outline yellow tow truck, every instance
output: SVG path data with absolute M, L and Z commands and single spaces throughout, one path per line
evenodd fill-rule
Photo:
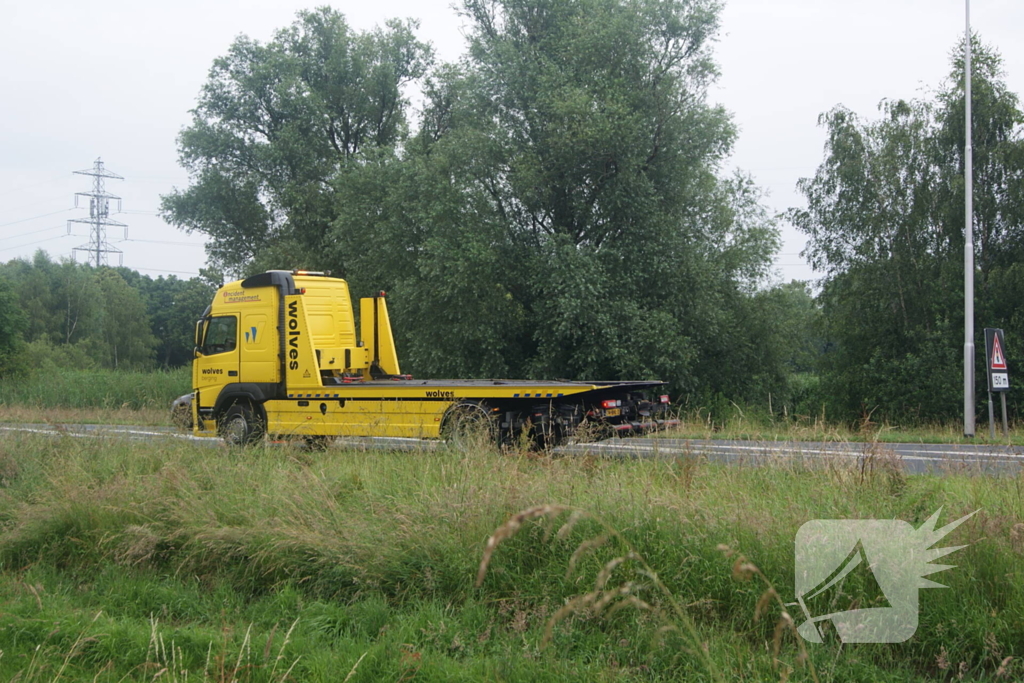
M 579 434 L 623 434 L 656 430 L 678 422 L 668 417 L 669 397 L 660 393 L 662 381 L 593 382 L 506 380 L 418 380 L 401 373 L 384 293 L 359 300 L 360 333 L 358 337 L 347 283 L 324 272 L 274 270 L 223 285 L 197 324 L 190 400 L 176 402 L 178 421 L 190 403 L 192 430 L 198 436 L 221 436 L 230 444 L 252 444 L 268 434 L 278 437 L 304 439 L 312 446 L 323 447 L 331 438 L 342 436 L 428 438 L 454 438 L 482 429 L 501 444 L 525 438 L 535 447 L 550 447 Z

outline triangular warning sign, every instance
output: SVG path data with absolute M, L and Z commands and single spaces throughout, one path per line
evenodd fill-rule
M 993 336 L 993 347 L 990 367 L 994 370 L 1007 370 L 1007 366 L 1005 356 L 1001 348 L 1000 339 L 998 334 Z

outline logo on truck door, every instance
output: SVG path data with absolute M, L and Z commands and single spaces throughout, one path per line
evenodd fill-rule
M 298 339 L 301 333 L 298 329 L 297 308 L 297 301 L 290 301 L 288 304 L 288 314 L 289 318 L 288 323 L 289 369 L 295 370 L 299 367 L 298 358 L 299 354 L 298 347 Z

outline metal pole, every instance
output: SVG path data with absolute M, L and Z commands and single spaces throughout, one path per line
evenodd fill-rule
M 1006 392 L 1000 392 L 1001 399 L 1002 411 L 1003 433 L 1004 437 L 1008 437 L 1007 407 L 1006 402 Z
M 975 348 L 974 343 L 974 275 L 973 231 L 973 165 L 971 99 L 971 38 L 969 0 L 965 0 L 966 16 L 965 45 L 965 121 L 966 125 L 965 160 L 965 242 L 964 252 L 965 272 L 965 332 L 964 355 L 964 435 L 972 438 L 975 434 L 974 367 Z
M 988 404 L 989 426 L 989 432 L 991 441 L 995 439 L 995 421 L 993 397 L 992 392 L 988 391 Z

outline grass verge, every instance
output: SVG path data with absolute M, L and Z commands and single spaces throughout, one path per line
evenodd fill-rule
M 938 478 L 831 465 L 814 469 L 784 463 L 764 468 L 727 468 L 698 460 L 624 461 L 469 453 L 311 452 L 289 447 L 213 451 L 191 445 L 13 436 L 0 443 L 0 680 L 77 680 L 348 681 L 411 680 L 595 681 L 810 680 L 836 681 L 1017 680 L 1024 671 L 1016 658 L 1024 653 L 1024 478 L 956 475 Z M 943 523 L 981 508 L 945 542 L 967 546 L 949 559 L 958 567 L 931 577 L 950 588 L 920 591 L 920 626 L 914 638 L 900 644 L 807 646 L 808 663 L 791 632 L 778 630 L 784 602 L 792 602 L 795 533 L 808 519 L 897 518 L 919 525 L 941 506 Z M 488 538 L 521 512 L 546 503 L 585 511 L 564 534 L 543 514 L 526 520 L 493 551 L 479 588 L 475 585 Z M 623 587 L 653 609 L 601 610 L 577 600 L 591 591 L 605 573 L 603 588 Z M 692 621 L 693 634 L 666 631 L 660 614 L 674 612 L 673 600 Z M 628 551 L 608 538 L 610 527 L 657 575 L 656 582 L 633 560 L 608 567 Z M 750 565 L 773 584 L 782 600 L 764 603 L 765 587 L 749 580 Z
M 683 412 L 680 417 L 681 426 L 655 435 L 661 438 L 722 439 L 769 441 L 853 442 L 959 444 L 988 444 L 1024 446 L 1024 433 L 1013 424 L 1009 425 L 1008 436 L 1002 436 L 1001 424 L 997 426 L 994 439 L 990 437 L 987 423 L 979 423 L 974 438 L 964 437 L 961 423 L 935 423 L 907 426 L 874 423 L 869 418 L 856 424 L 844 424 L 829 422 L 819 417 L 805 416 L 781 417 L 767 415 L 754 409 L 746 411 L 735 406 L 735 411 L 723 418 L 714 418 L 706 411 L 699 409 Z
M 54 369 L 25 376 L 5 379 L 0 383 L 0 405 L 8 409 L 15 408 L 113 410 L 169 410 L 170 403 L 177 397 L 190 391 L 191 377 L 189 368 L 181 368 L 169 371 L 139 372 L 104 370 L 86 370 Z

